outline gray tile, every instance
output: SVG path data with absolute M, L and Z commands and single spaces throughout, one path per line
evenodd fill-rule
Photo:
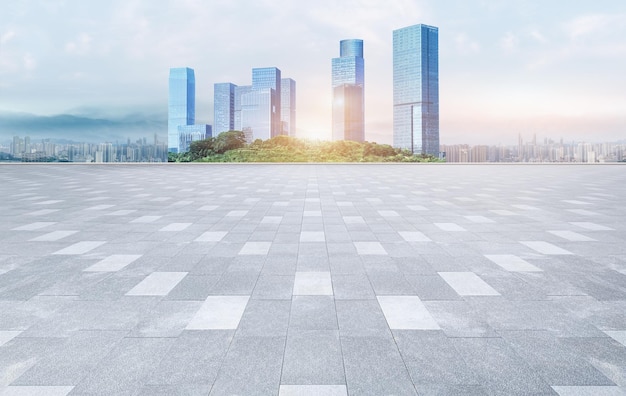
M 306 330 L 304 331 L 289 331 L 284 356 L 281 379 L 281 384 L 319 385 L 324 384 L 331 385 L 345 383 L 345 379 L 338 330 Z

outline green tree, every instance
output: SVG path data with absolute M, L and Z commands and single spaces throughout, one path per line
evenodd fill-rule
M 244 132 L 240 131 L 229 131 L 220 133 L 215 139 L 213 146 L 213 150 L 218 154 L 222 154 L 228 151 L 237 149 L 242 148 L 246 145 L 246 141 Z

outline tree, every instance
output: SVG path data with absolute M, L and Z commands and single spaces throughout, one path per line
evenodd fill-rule
M 241 131 L 229 131 L 227 132 L 222 132 L 216 137 L 213 145 L 213 149 L 216 153 L 221 154 L 225 153 L 226 151 L 233 150 L 245 147 L 246 143 L 245 133 Z

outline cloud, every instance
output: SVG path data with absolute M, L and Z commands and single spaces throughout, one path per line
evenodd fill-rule
M 29 70 L 30 71 L 34 70 L 37 66 L 37 64 L 36 60 L 32 54 L 28 53 L 24 54 L 22 59 L 23 61 L 22 63 L 25 70 Z
M 80 33 L 76 39 L 65 44 L 65 51 L 72 54 L 78 54 L 82 55 L 86 54 L 90 51 L 91 47 L 91 43 L 93 39 L 89 34 L 85 33 Z
M 10 30 L 0 35 L 0 45 L 5 45 L 15 37 L 16 35 L 15 31 L 11 30 Z
M 504 36 L 500 38 L 499 43 L 501 48 L 505 50 L 507 52 L 512 52 L 517 49 L 519 42 L 519 40 L 517 36 L 511 32 L 507 32 Z
M 589 14 L 580 16 L 568 21 L 563 24 L 563 28 L 566 33 L 571 39 L 575 39 L 591 35 L 593 33 L 605 33 L 613 31 L 617 29 L 626 27 L 626 14 L 620 13 L 622 14 Z
M 454 40 L 456 44 L 457 51 L 461 54 L 465 54 L 476 53 L 480 51 L 480 45 L 475 41 L 471 40 L 466 32 L 461 32 L 455 36 Z

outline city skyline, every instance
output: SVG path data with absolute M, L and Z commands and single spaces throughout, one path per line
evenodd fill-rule
M 166 121 L 164 70 L 180 64 L 194 68 L 198 76 L 197 112 L 204 115 L 197 122 L 212 124 L 213 81 L 239 81 L 240 76 L 256 64 L 280 64 L 299 83 L 298 132 L 299 137 L 331 139 L 331 93 L 329 89 L 328 59 L 336 56 L 336 42 L 346 37 L 361 37 L 368 48 L 368 78 L 366 92 L 365 139 L 390 144 L 392 137 L 391 55 L 393 30 L 419 22 L 440 27 L 441 118 L 441 144 L 494 142 L 513 143 L 518 132 L 588 141 L 616 140 L 623 136 L 626 122 L 624 113 L 626 83 L 619 72 L 626 67 L 626 53 L 620 39 L 626 30 L 626 4 L 617 0 L 595 4 L 525 1 L 508 4 L 493 0 L 470 2 L 450 1 L 439 4 L 423 1 L 410 2 L 398 1 L 345 4 L 323 2 L 304 6 L 283 2 L 268 4 L 205 4 L 189 1 L 175 7 L 155 8 L 145 1 L 100 3 L 26 1 L 9 5 L 0 18 L 0 132 L 5 140 L 16 134 L 35 134 L 37 122 L 50 121 L 59 130 L 84 130 L 121 137 L 148 124 Z M 210 29 L 204 27 L 208 16 L 218 13 L 230 16 Z M 242 35 L 240 25 L 259 34 Z

